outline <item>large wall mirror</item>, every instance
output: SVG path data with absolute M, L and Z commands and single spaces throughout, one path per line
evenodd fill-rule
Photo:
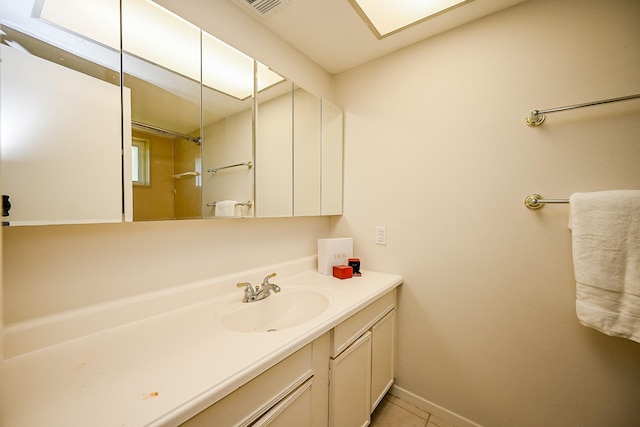
M 260 217 L 341 214 L 342 204 L 342 112 L 336 107 L 330 112 L 324 101 L 289 80 L 149 0 L 0 0 L 2 33 L 1 93 L 2 163 L 2 194 L 9 195 L 12 207 L 7 220 L 12 225 L 82 223 L 241 217 Z M 330 209 L 326 203 L 332 193 L 334 202 Z M 329 134 L 338 139 L 331 144 L 328 139 Z

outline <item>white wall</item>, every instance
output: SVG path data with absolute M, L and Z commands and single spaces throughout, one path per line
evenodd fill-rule
M 355 255 L 361 257 L 363 267 L 404 274 L 405 280 L 399 296 L 397 386 L 484 426 L 637 426 L 640 419 L 637 390 L 640 385 L 640 343 L 610 337 L 579 325 L 575 315 L 575 293 L 567 205 L 550 205 L 536 212 L 523 207 L 524 196 L 537 192 L 549 198 L 567 198 L 572 192 L 640 187 L 640 100 L 550 115 L 542 128 L 528 128 L 523 121 L 529 111 L 640 93 L 640 1 L 533 0 L 423 42 L 337 76 L 335 84 L 336 102 L 346 110 L 345 194 L 344 215 L 335 221 L 334 235 L 353 235 Z M 387 226 L 387 246 L 375 246 L 375 225 Z

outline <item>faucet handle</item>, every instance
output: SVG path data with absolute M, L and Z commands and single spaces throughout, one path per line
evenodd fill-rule
M 250 301 L 254 299 L 255 297 L 255 291 L 250 282 L 240 282 L 235 285 L 239 288 L 245 287 L 244 294 L 242 300 L 245 303 Z
M 269 279 L 276 277 L 276 273 L 272 273 L 268 275 L 263 279 L 262 286 L 263 286 L 269 283 Z
M 253 288 L 250 282 L 241 282 L 236 284 L 236 286 L 239 288 L 246 287 L 245 292 L 251 293 L 252 291 L 253 293 Z

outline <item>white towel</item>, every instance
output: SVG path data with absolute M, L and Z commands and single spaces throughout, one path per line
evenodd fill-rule
M 235 209 L 237 202 L 233 200 L 225 200 L 216 202 L 214 215 L 217 217 L 230 217 L 235 216 Z
M 614 190 L 589 193 L 574 193 L 570 199 L 574 270 L 577 285 L 576 290 L 576 310 L 579 321 L 584 325 L 598 330 L 606 334 L 626 338 L 640 342 L 640 190 Z

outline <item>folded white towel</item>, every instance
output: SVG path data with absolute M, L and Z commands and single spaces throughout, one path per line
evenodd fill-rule
M 575 193 L 570 197 L 574 271 L 577 284 L 576 310 L 578 318 L 583 325 L 596 329 L 609 335 L 627 338 L 640 342 L 640 190 L 613 190 L 590 193 Z
M 214 215 L 217 217 L 230 217 L 235 216 L 235 210 L 237 202 L 233 200 L 225 200 L 216 202 Z

